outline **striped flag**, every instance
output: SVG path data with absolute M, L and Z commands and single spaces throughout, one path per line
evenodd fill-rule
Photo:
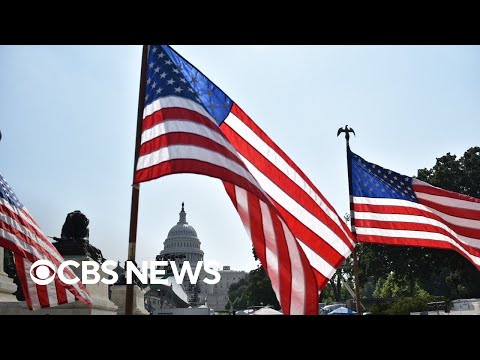
M 351 153 L 351 163 L 353 191 L 352 198 L 357 241 L 377 243 L 392 245 L 417 246 L 455 250 L 468 259 L 480 270 L 480 199 L 441 189 L 419 180 L 395 172 L 366 161 L 358 155 Z
M 90 306 L 92 302 L 89 294 L 81 282 L 73 285 L 64 284 L 57 275 L 49 285 L 38 285 L 33 282 L 30 273 L 32 264 L 38 260 L 48 260 L 57 268 L 64 260 L 57 250 L 46 237 L 30 214 L 18 199 L 4 178 L 0 174 L 0 246 L 13 252 L 17 272 L 27 304 L 30 310 L 45 308 L 76 301 L 80 301 Z M 68 266 L 65 270 L 65 276 L 71 279 L 76 277 Z
M 324 287 L 337 268 L 350 254 L 354 246 L 352 234 L 333 208 L 313 184 L 291 159 L 221 90 L 186 60 L 168 46 L 150 46 L 148 53 L 145 103 L 140 147 L 135 176 L 135 184 L 175 173 L 193 173 L 206 175 L 223 180 L 225 188 L 240 216 L 262 264 L 271 280 L 273 288 L 285 314 L 316 314 L 318 310 L 318 291 Z

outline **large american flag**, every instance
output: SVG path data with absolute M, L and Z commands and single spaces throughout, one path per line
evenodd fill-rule
M 449 191 L 433 186 L 427 183 L 398 173 L 369 162 L 351 152 L 351 162 L 353 193 L 352 199 L 355 222 L 355 230 L 358 242 L 367 242 L 391 245 L 417 246 L 455 250 L 471 261 L 480 270 L 480 199 Z
M 73 285 L 69 285 L 60 281 L 56 274 L 54 281 L 47 285 L 38 285 L 33 282 L 30 275 L 31 265 L 38 260 L 49 260 L 56 268 L 65 260 L 46 237 L 28 211 L 18 199 L 4 178 L 0 174 L 0 246 L 13 252 L 17 272 L 27 304 L 30 310 L 50 307 L 79 300 L 90 307 L 92 303 L 91 298 L 84 286 L 79 282 Z M 71 269 L 67 267 L 64 274 L 69 278 L 74 280 L 75 276 Z
M 136 169 L 135 182 L 139 183 L 175 173 L 193 173 L 206 175 L 223 180 L 224 186 L 240 216 L 262 264 L 271 280 L 273 288 L 285 314 L 314 314 L 318 312 L 318 291 L 322 289 L 338 267 L 350 254 L 354 246 L 351 233 L 330 204 L 301 170 L 253 121 L 248 115 L 211 81 L 170 47 L 151 45 L 148 50 L 148 66 L 140 151 Z

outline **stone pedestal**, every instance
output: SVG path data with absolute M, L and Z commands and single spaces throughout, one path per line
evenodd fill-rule
M 473 308 L 475 312 L 475 314 L 480 314 L 480 301 L 475 301 L 477 302 L 472 302 Z
M 117 306 L 109 300 L 108 285 L 101 282 L 97 284 L 87 284 L 85 286 L 93 301 L 93 305 L 90 309 L 84 304 L 78 301 L 77 302 L 64 304 L 50 308 L 29 311 L 25 302 L 18 302 L 14 303 L 10 302 L 0 302 L 0 314 L 25 315 L 112 315 L 117 315 Z M 82 263 L 82 261 L 92 261 L 92 259 L 85 255 L 75 256 L 69 255 L 71 256 L 64 256 L 64 260 L 73 260 Z M 81 265 L 79 268 L 71 267 L 72 271 L 81 279 Z M 108 277 L 100 269 L 99 272 L 101 278 Z
M 32 314 L 48 314 L 55 315 L 53 314 L 88 315 L 116 315 L 117 307 L 114 303 L 109 300 L 108 286 L 100 281 L 98 284 L 87 284 L 85 286 L 93 301 L 93 305 L 90 310 L 85 304 L 78 302 L 65 304 L 55 307 L 33 311 Z M 64 260 L 73 260 L 79 263 L 86 261 L 94 261 L 88 255 L 64 255 Z M 71 268 L 75 275 L 81 278 L 82 267 L 81 266 L 77 268 L 71 266 Z M 107 276 L 100 268 L 99 272 L 100 278 L 106 278 Z
M 124 315 L 125 311 L 126 291 L 127 285 L 112 285 L 110 289 L 111 289 L 111 300 L 118 306 L 117 315 Z M 145 292 L 138 286 L 134 284 L 134 294 L 133 311 L 133 315 L 147 315 L 149 314 L 144 305 L 144 298 Z
M 17 302 L 16 296 L 12 294 L 17 290 L 17 285 L 13 281 L 13 279 L 9 278 L 4 271 L 4 249 L 0 246 L 0 302 Z

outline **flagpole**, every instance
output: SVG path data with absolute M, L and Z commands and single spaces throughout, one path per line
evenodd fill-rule
M 356 243 L 355 221 L 353 205 L 352 197 L 353 195 L 353 190 L 351 168 L 351 153 L 349 145 L 350 133 L 355 134 L 354 130 L 346 125 L 345 128 L 340 128 L 337 133 L 337 138 L 343 131 L 345 134 L 346 144 L 348 177 L 349 189 L 350 215 L 350 224 L 352 233 Z M 361 305 L 360 288 L 358 270 L 358 260 L 357 255 L 356 248 L 353 248 L 352 254 L 354 265 L 354 280 L 355 284 L 356 306 L 357 314 L 361 315 L 362 313 Z
M 133 170 L 132 193 L 129 240 L 128 253 L 128 261 L 135 263 L 138 214 L 139 197 L 140 189 L 140 184 L 135 184 L 134 181 L 136 166 L 141 140 L 141 134 L 143 117 L 143 113 L 145 101 L 145 89 L 147 66 L 148 45 L 143 45 L 142 54 L 141 77 L 140 76 L 139 96 L 137 118 L 136 143 L 135 148 L 134 166 Z M 133 315 L 134 283 L 126 285 L 125 315 Z

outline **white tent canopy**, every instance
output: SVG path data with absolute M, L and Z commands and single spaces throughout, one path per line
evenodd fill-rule
M 266 307 L 264 307 L 254 312 L 253 315 L 282 315 L 284 314 L 276 310 Z

